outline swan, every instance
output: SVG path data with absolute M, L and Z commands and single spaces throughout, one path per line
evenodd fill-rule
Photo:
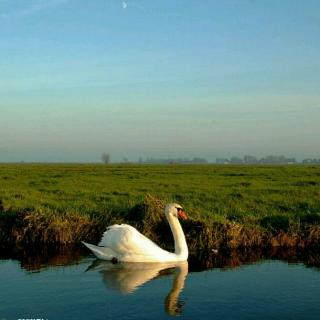
M 183 230 L 179 222 L 178 218 L 187 219 L 187 217 L 181 206 L 175 203 L 172 203 L 165 206 L 165 215 L 168 221 L 174 238 L 175 252 L 169 252 L 159 247 L 159 246 L 143 235 L 133 227 L 127 224 L 113 225 L 107 228 L 100 242 L 97 246 L 85 242 L 81 242 L 99 259 L 123 262 L 171 262 L 186 261 L 188 258 L 188 248 Z

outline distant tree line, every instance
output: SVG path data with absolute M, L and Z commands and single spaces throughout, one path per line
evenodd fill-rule
M 216 159 L 216 163 L 221 164 L 294 164 L 299 162 L 294 158 L 289 158 L 283 155 L 278 156 L 276 155 L 270 155 L 262 158 L 258 158 L 254 156 L 250 155 L 246 155 L 242 158 L 235 156 L 234 156 L 229 159 L 230 158 L 218 158 Z M 306 164 L 320 164 L 320 159 L 316 159 L 308 158 L 307 159 L 303 159 L 301 163 Z
M 294 158 L 287 158 L 286 156 L 282 155 L 278 156 L 274 155 L 271 155 L 261 158 L 260 159 L 254 156 L 250 155 L 246 155 L 242 158 L 234 156 L 229 159 L 227 158 L 218 158 L 216 159 L 216 163 L 223 164 L 293 164 L 297 163 L 296 159 Z
M 219 164 L 295 164 L 299 162 L 295 158 L 287 157 L 283 155 L 269 155 L 265 157 L 259 158 L 255 156 L 250 155 L 246 155 L 243 157 L 234 156 L 230 158 L 216 158 L 216 163 Z M 144 160 L 141 156 L 137 163 L 146 164 L 207 164 L 208 160 L 204 158 L 199 157 L 189 158 L 157 158 L 149 157 Z M 301 163 L 306 164 L 320 164 L 320 159 L 312 158 L 306 158 L 301 161 Z M 106 164 L 110 163 L 111 158 L 109 153 L 105 152 L 101 155 L 102 162 Z M 133 163 L 136 161 L 129 161 L 127 157 L 123 158 L 123 163 Z
M 314 159 L 310 158 L 305 158 L 307 159 L 303 159 L 302 163 L 307 164 L 320 164 L 320 157 L 319 159 L 313 158 Z
M 176 164 L 174 163 L 181 164 L 203 164 L 208 163 L 207 159 L 203 158 L 195 157 L 191 159 L 187 158 L 170 158 L 166 159 L 156 158 L 146 158 L 144 161 L 140 156 L 139 161 L 139 163 L 154 164 Z

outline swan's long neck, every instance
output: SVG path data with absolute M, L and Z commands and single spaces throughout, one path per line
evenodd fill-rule
M 188 257 L 188 249 L 184 233 L 178 219 L 173 216 L 169 214 L 167 217 L 172 233 L 174 238 L 175 250 L 175 254 L 179 256 L 182 259 L 187 259 Z

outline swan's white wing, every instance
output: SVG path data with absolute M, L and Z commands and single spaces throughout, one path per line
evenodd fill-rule
M 102 239 L 98 245 L 110 248 L 119 254 L 123 256 L 129 255 L 132 256 L 157 256 L 160 254 L 168 254 L 168 252 L 162 249 L 157 245 L 134 228 L 132 226 L 125 224 L 115 225 L 108 227 L 107 231 L 103 235 Z
M 97 246 L 84 242 L 82 242 L 87 248 L 91 250 L 94 255 L 98 258 L 104 260 L 112 260 L 113 258 L 117 258 L 118 254 L 110 248 L 106 247 L 101 247 Z

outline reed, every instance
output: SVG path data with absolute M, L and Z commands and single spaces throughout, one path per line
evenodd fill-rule
M 163 210 L 165 202 L 151 195 L 147 195 L 142 203 L 131 208 L 122 219 L 106 220 L 84 215 L 64 215 L 34 211 L 18 212 L 7 211 L 2 213 L 0 221 L 0 243 L 32 245 L 41 243 L 46 244 L 74 244 L 83 241 L 97 242 L 108 224 L 115 222 L 119 223 L 123 222 L 130 223 L 155 242 L 168 249 L 173 249 L 173 241 L 169 226 L 164 218 Z M 276 232 L 260 225 L 238 223 L 229 221 L 220 222 L 204 221 L 192 219 L 182 222 L 190 252 L 204 250 L 210 252 L 217 250 L 235 249 L 241 247 L 245 248 L 254 247 L 320 247 L 320 226 L 312 225 L 290 224 L 286 230 L 280 229 Z

